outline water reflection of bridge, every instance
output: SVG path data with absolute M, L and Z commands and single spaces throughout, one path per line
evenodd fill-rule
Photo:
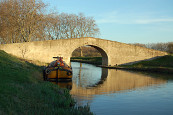
M 74 83 L 72 86 L 71 93 L 72 95 L 81 96 L 87 96 L 91 97 L 94 95 L 107 94 L 124 91 L 129 90 L 133 90 L 139 88 L 143 88 L 147 86 L 157 85 L 159 84 L 163 84 L 167 82 L 166 80 L 155 78 L 143 74 L 139 74 L 125 71 L 117 70 L 118 71 L 111 69 L 106 72 L 106 69 L 103 69 L 102 80 L 105 80 L 99 82 L 96 87 L 82 88 L 84 87 L 77 87 Z

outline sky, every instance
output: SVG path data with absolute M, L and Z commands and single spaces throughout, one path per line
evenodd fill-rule
M 48 4 L 48 6 L 47 10 L 50 12 L 54 11 L 55 12 L 61 13 L 63 12 L 73 14 L 77 14 L 82 13 L 87 17 L 92 17 L 96 20 L 96 24 L 97 24 L 100 30 L 100 34 L 98 38 L 127 43 L 142 43 L 146 44 L 148 43 L 169 42 L 173 42 L 173 0 L 43 0 L 44 3 Z

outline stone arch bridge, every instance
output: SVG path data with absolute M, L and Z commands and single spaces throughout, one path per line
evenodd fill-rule
M 64 60 L 67 64 L 70 64 L 70 57 L 72 56 L 72 52 L 77 48 L 81 46 L 90 46 L 95 48 L 101 53 L 102 57 L 102 65 L 110 65 L 112 66 L 117 64 L 118 65 L 122 64 L 131 63 L 142 60 L 153 58 L 155 57 L 167 55 L 167 54 L 168 53 L 155 50 L 137 46 L 108 40 L 97 38 L 92 38 L 88 37 L 90 38 L 83 38 L 63 39 L 58 40 L 38 41 L 22 43 L 17 43 L 0 45 L 0 49 L 5 51 L 16 56 L 31 60 L 37 60 L 42 62 L 46 62 L 48 63 L 52 61 L 54 56 L 62 56 Z

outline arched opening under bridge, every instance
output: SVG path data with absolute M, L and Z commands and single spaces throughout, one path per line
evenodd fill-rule
M 77 61 L 81 62 L 79 61 L 83 62 L 81 61 L 85 62 L 85 60 L 91 60 L 87 62 L 93 61 L 92 62 L 91 64 L 100 65 L 108 65 L 108 57 L 106 52 L 101 48 L 97 46 L 91 45 L 87 45 L 85 46 L 81 46 L 72 51 L 71 56 L 71 61 Z

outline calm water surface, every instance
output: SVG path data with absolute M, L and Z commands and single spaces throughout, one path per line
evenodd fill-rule
M 154 115 L 173 115 L 173 80 L 164 77 L 168 77 L 169 76 L 157 75 L 150 75 L 148 74 L 125 71 L 112 69 L 104 69 L 88 64 L 81 64 L 76 62 L 72 62 L 73 73 L 73 77 L 72 82 L 64 83 L 58 83 L 62 87 L 67 87 L 71 89 L 70 93 L 76 100 L 78 105 L 89 105 L 92 112 L 93 112 L 97 115 Z

